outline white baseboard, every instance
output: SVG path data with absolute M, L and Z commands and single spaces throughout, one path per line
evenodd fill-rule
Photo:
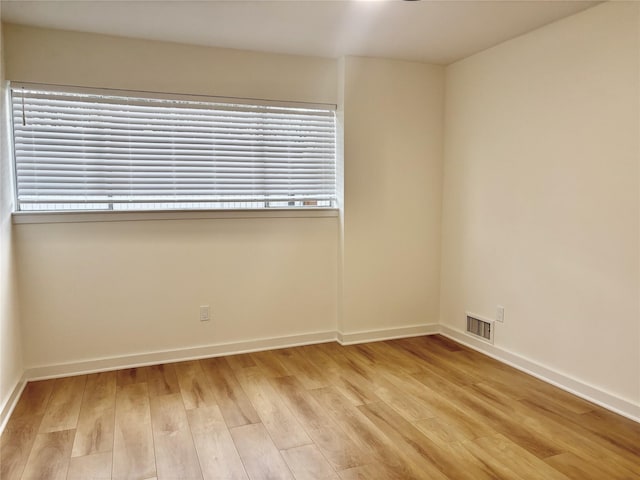
M 18 380 L 15 385 L 7 399 L 5 401 L 0 410 L 0 433 L 1 435 L 16 405 L 18 400 L 24 389 L 27 383 L 26 375 L 23 374 Z
M 536 362 L 494 345 L 474 339 L 460 330 L 444 325 L 440 325 L 440 333 L 445 336 L 457 342 L 491 357 L 568 392 L 632 420 L 640 423 L 640 406 L 596 387 L 544 366 Z
M 428 324 L 426 325 L 417 325 L 404 327 L 351 332 L 347 333 L 337 332 L 337 341 L 342 345 L 349 345 L 361 343 L 388 340 L 435 334 L 439 333 L 440 329 L 438 324 Z
M 84 361 L 34 367 L 28 368 L 25 372 L 25 378 L 32 381 L 118 369 L 138 367 L 163 363 L 182 361 L 267 350 L 338 341 L 343 345 L 424 335 L 438 333 L 438 324 L 432 324 L 357 332 L 345 334 L 334 331 L 329 331 L 228 343 L 185 348 L 95 359 Z
M 336 341 L 336 331 L 325 331 L 312 333 L 269 338 L 185 348 L 102 358 L 83 361 L 28 368 L 25 373 L 26 378 L 31 381 L 107 371 L 117 369 L 139 367 L 158 364 L 192 360 L 228 355 L 291 347 Z

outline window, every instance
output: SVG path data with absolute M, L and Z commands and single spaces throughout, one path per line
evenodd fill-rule
M 336 144 L 335 105 L 292 104 L 212 97 L 199 97 L 46 86 L 30 84 L 11 84 L 17 205 L 18 211 L 101 211 L 221 209 L 312 208 L 332 208 L 336 206 Z

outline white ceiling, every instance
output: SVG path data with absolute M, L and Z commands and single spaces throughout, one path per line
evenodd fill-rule
M 397 0 L 379 1 L 295 0 L 282 1 L 260 0 L 195 1 L 187 0 L 161 1 L 102 0 L 90 1 L 52 1 L 2 0 L 2 21 L 53 28 L 230 48 L 332 57 L 347 55 L 375 56 L 447 64 L 544 25 L 592 6 L 600 2 L 571 0 L 503 1 L 478 0 L 474 1 L 405 1 Z

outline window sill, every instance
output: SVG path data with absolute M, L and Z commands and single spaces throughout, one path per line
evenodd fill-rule
M 316 209 L 257 209 L 235 210 L 197 210 L 161 211 L 113 212 L 109 211 L 93 212 L 13 212 L 12 217 L 13 224 L 75 223 L 98 222 L 152 221 L 163 220 L 225 219 L 260 218 L 301 218 L 336 217 L 340 214 L 337 208 L 318 208 Z

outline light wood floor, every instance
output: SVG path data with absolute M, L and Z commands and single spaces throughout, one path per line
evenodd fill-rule
M 607 480 L 614 479 L 640 479 L 640 425 L 609 412 L 438 336 L 434 336 L 342 347 L 334 343 L 162 365 L 29 383 L 1 439 L 1 479 L 162 479 L 180 480 L 203 479 L 433 479 Z

